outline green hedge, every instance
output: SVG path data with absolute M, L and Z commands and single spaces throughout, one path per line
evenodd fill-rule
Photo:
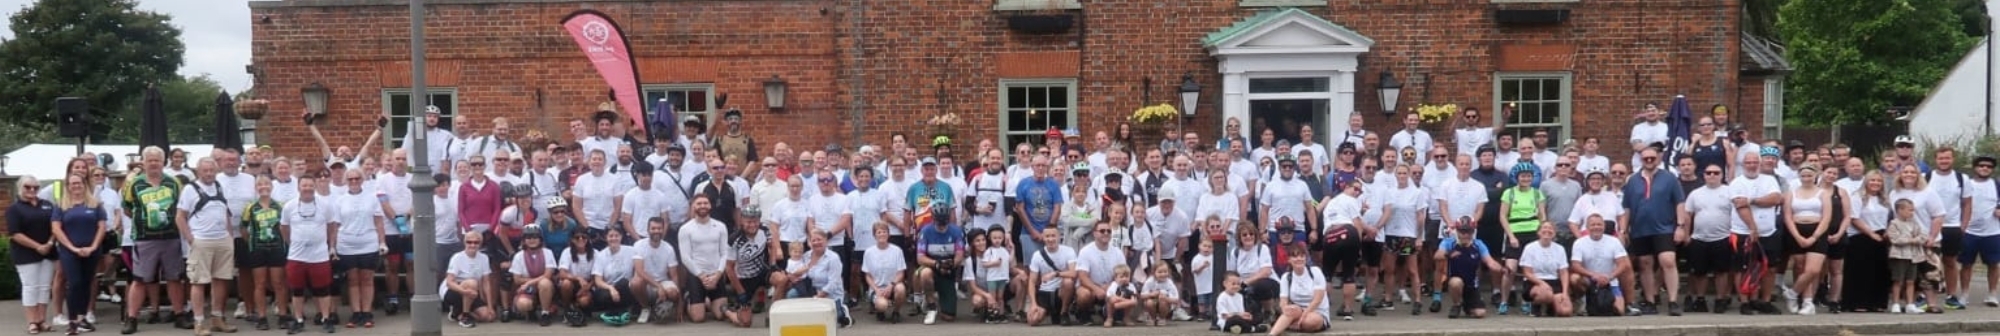
M 10 239 L 0 239 L 0 301 L 14 300 L 18 300 L 21 293 L 18 273 L 8 255 L 10 248 Z

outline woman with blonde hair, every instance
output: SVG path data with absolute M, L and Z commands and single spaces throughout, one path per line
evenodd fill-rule
M 51 296 L 49 291 L 55 266 L 53 259 L 56 245 L 50 225 L 39 225 L 55 212 L 56 206 L 37 196 L 42 184 L 40 180 L 32 176 L 20 176 L 15 191 L 16 200 L 5 212 L 10 236 L 8 255 L 16 270 L 21 286 L 21 302 L 27 322 L 27 332 L 32 335 L 49 330 L 47 311 Z
M 1888 193 L 1884 175 L 1880 170 L 1866 172 L 1859 194 L 1850 198 L 1850 226 L 1846 243 L 1846 259 L 1843 272 L 1845 276 L 1841 309 L 1852 311 L 1880 312 L 1887 308 L 1888 296 L 1886 289 L 1889 285 L 1887 227 L 1892 209 L 1887 197 Z
M 62 193 L 65 200 L 53 218 L 51 231 L 62 248 L 59 252 L 65 286 L 65 292 L 60 296 L 67 300 L 67 315 L 71 322 L 67 335 L 75 335 L 96 330 L 94 325 L 86 318 L 93 298 L 91 290 L 98 258 L 102 255 L 99 243 L 103 241 L 106 230 L 107 216 L 94 194 L 95 188 L 84 175 L 72 174 L 65 178 Z

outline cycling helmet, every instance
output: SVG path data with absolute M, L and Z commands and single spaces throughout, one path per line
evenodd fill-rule
M 1525 173 L 1536 173 L 1538 167 L 1530 162 L 1520 162 L 1515 164 L 1511 170 L 1511 175 L 1519 175 Z
M 567 201 L 560 197 L 552 197 L 545 200 L 544 205 L 544 210 L 551 210 L 559 207 L 566 208 L 570 206 Z

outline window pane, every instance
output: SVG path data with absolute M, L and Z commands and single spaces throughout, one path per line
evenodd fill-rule
M 1560 93 L 1562 89 L 1561 86 L 1561 79 L 1558 78 L 1542 79 L 1541 81 L 1543 96 L 1538 99 L 1552 101 L 1561 99 Z
M 1308 92 L 1330 92 L 1330 79 L 1326 77 L 1303 77 L 1301 78 L 1258 78 L 1250 80 L 1250 93 L 1285 93 Z
M 1017 143 L 1040 143 L 1044 132 L 1050 128 L 1063 129 L 1071 127 L 1075 122 L 1071 105 L 1074 94 L 1074 84 L 1062 83 L 1043 83 L 1027 84 L 1003 84 L 1001 106 L 1002 119 L 1004 126 L 1002 138 L 1008 148 Z
M 1026 131 L 1032 129 L 1029 123 L 1026 113 L 1021 111 L 1010 111 L 1005 113 L 1006 127 L 1005 131 L 1013 132 L 1014 131 Z
M 707 112 L 711 110 L 709 104 L 709 95 L 707 91 L 703 90 L 697 90 L 684 92 L 684 107 L 683 111 L 692 112 Z
M 1048 100 L 1048 92 L 1047 88 L 1041 87 L 1028 88 L 1028 104 L 1026 107 L 1038 109 L 1044 109 L 1049 107 Z
M 1069 101 L 1069 92 L 1067 91 L 1067 87 L 1052 87 L 1043 88 L 1048 94 L 1049 100 L 1047 106 L 1054 108 L 1058 108 L 1067 109 L 1071 107 Z
M 1027 108 L 1027 93 L 1028 89 L 1024 87 L 1011 87 L 1006 89 L 1005 95 L 1006 99 L 1005 103 L 1008 108 Z

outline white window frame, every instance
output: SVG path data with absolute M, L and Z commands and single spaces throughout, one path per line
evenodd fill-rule
M 1030 136 L 1046 134 L 1047 129 L 1033 129 L 1010 131 L 1013 126 L 1009 124 L 1009 113 L 1026 113 L 1031 108 L 1008 106 L 1010 89 L 1025 87 L 1061 87 L 1067 90 L 1066 110 L 1067 116 L 1063 123 L 1069 128 L 1076 128 L 1079 111 L 1077 106 L 1078 100 L 1078 81 L 1073 78 L 1049 78 L 1047 79 L 1001 79 L 999 85 L 999 91 L 997 104 L 998 122 L 997 132 L 1002 146 L 998 148 L 1012 148 L 1017 145 L 1009 140 L 1009 136 L 1017 136 L 1026 135 Z
M 1327 6 L 1327 0 L 1239 0 L 1239 7 L 1298 7 L 1321 6 Z
M 1784 116 L 1783 111 L 1785 107 L 1784 101 L 1785 83 L 1783 77 L 1764 78 L 1763 117 L 1764 134 L 1762 138 L 1769 139 L 1783 139 Z
M 703 105 L 705 109 L 700 111 L 676 110 L 676 114 L 670 122 L 674 127 L 679 127 L 681 119 L 687 116 L 697 116 L 707 125 L 714 125 L 716 121 L 714 117 L 716 111 L 715 100 L 715 85 L 711 83 L 672 83 L 668 84 L 654 84 L 642 85 L 640 94 L 645 103 L 641 105 L 651 115 L 655 99 L 650 98 L 653 94 L 658 93 L 664 98 L 667 92 L 678 91 L 704 91 L 706 99 Z
M 1559 141 L 1573 137 L 1572 126 L 1574 102 L 1574 83 L 1573 74 L 1566 72 L 1495 72 L 1492 91 L 1494 105 L 1487 111 L 1493 111 L 1490 115 L 1505 117 L 1499 113 L 1507 103 L 1521 100 L 1504 100 L 1503 93 L 1504 82 L 1511 80 L 1560 80 L 1561 91 L 1558 98 L 1559 110 L 1555 123 L 1518 124 L 1509 119 L 1506 129 L 1498 129 L 1496 135 L 1511 134 L 1511 130 L 1524 129 L 1553 128 L 1557 130 L 1557 134 L 1550 134 L 1552 141 Z M 1546 144 L 1537 144 L 1545 148 L 1549 146 Z M 1549 100 L 1537 100 L 1544 103 Z
M 1080 1 L 1076 0 L 995 0 L 993 10 L 998 11 L 1023 11 L 1046 10 L 1073 10 L 1082 8 Z
M 384 134 L 381 140 L 385 149 L 398 149 L 408 134 L 393 134 L 396 125 L 410 125 L 412 118 L 421 117 L 422 111 L 415 110 L 409 111 L 409 115 L 397 115 L 396 110 L 400 108 L 408 108 L 407 102 L 400 106 L 394 103 L 393 96 L 407 96 L 413 93 L 410 88 L 386 88 L 381 90 L 382 115 L 390 119 L 390 134 Z M 448 101 L 446 105 L 438 105 L 433 102 L 428 102 L 424 105 L 435 105 L 439 107 L 442 116 L 441 125 L 455 125 L 460 116 L 458 112 L 459 102 L 459 96 L 456 88 L 446 87 L 432 87 L 426 89 L 426 94 L 434 96 L 445 95 Z

